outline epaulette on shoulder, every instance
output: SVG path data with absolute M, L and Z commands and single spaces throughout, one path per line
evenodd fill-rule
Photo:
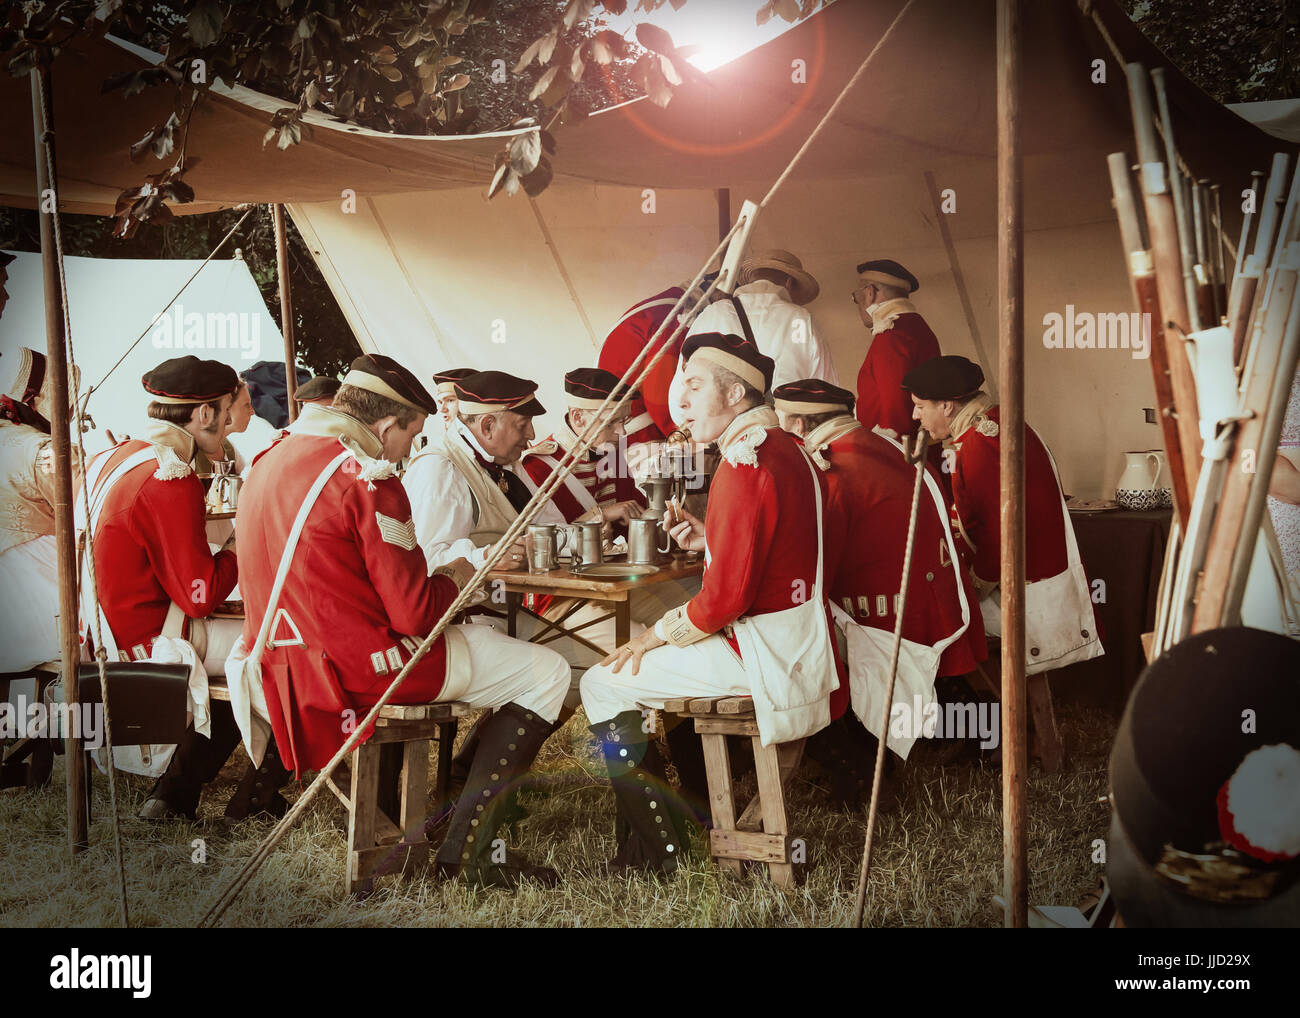
M 353 442 L 340 439 L 341 444 L 352 454 L 358 466 L 356 473 L 356 480 L 366 482 L 369 490 L 374 490 L 374 482 L 389 479 L 396 476 L 396 465 L 387 459 L 371 457 L 362 452 Z
M 159 464 L 158 469 L 154 472 L 153 477 L 160 480 L 173 480 L 185 478 L 194 472 L 191 464 L 180 460 L 174 451 L 169 447 L 155 444 L 153 447 L 155 456 Z
M 979 416 L 975 429 L 978 433 L 987 437 L 996 437 L 999 433 L 999 427 L 998 422 L 984 416 Z

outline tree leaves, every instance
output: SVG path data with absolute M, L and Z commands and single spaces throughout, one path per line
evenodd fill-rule
M 200 47 L 206 47 L 215 43 L 220 36 L 224 18 L 218 0 L 197 0 L 186 19 L 189 37 Z
M 625 40 L 617 33 L 611 30 L 603 30 L 588 42 L 587 48 L 590 58 L 601 65 L 607 65 L 616 60 L 623 59 L 627 53 L 627 46 Z
M 536 197 L 542 193 L 550 183 L 553 177 L 553 171 L 551 163 L 547 157 L 543 156 L 539 161 L 537 166 L 533 172 L 522 177 L 521 182 L 526 193 L 531 197 Z
M 801 13 L 799 0 L 772 0 L 772 5 L 774 12 L 784 20 L 788 22 L 793 23 L 800 19 Z
M 558 66 L 553 66 L 546 70 L 541 76 L 535 84 L 529 96 L 530 100 L 535 99 L 547 91 L 551 84 L 564 69 Z
M 114 215 L 116 222 L 114 236 L 127 238 L 133 235 L 140 224 L 147 222 L 158 224 L 168 222 L 174 215 L 164 202 L 187 203 L 192 202 L 195 196 L 192 188 L 181 179 L 184 171 L 175 166 L 163 173 L 149 175 L 143 185 L 121 192 L 116 200 Z
M 644 47 L 657 53 L 672 55 L 676 48 L 669 33 L 663 29 L 649 23 L 638 23 L 635 32 L 638 42 Z
M 511 140 L 508 150 L 510 168 L 523 177 L 537 168 L 542 155 L 542 140 L 540 136 L 541 131 L 531 131 L 520 135 Z

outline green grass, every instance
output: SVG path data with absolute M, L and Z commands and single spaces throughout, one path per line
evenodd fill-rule
M 528 885 L 516 892 L 472 890 L 423 875 L 401 882 L 388 877 L 372 897 L 360 903 L 344 896 L 344 811 L 328 792 L 318 797 L 223 918 L 231 926 L 426 926 L 703 927 L 844 926 L 850 921 L 866 816 L 826 809 L 815 766 L 805 763 L 788 796 L 792 833 L 806 840 L 809 866 L 803 886 L 781 891 L 757 873 L 733 878 L 699 856 L 667 880 L 582 875 L 613 854 L 613 797 L 593 756 L 594 746 L 581 713 L 547 743 L 538 759 L 538 789 L 522 799 L 529 812 L 510 843 L 532 861 L 552 865 L 567 878 L 558 888 Z M 1000 926 L 1002 914 L 991 899 L 1002 883 L 1001 774 L 995 767 L 966 764 L 943 767 L 920 758 L 920 748 L 899 772 L 903 782 L 899 808 L 878 821 L 866 921 L 871 926 Z M 72 859 L 67 846 L 63 757 L 58 757 L 52 786 L 38 791 L 10 790 L 0 794 L 0 926 L 113 926 L 118 923 L 117 884 L 106 780 L 96 773 L 90 850 Z M 146 779 L 122 776 L 117 787 L 132 925 L 192 926 L 273 825 L 253 820 L 227 831 L 218 821 L 244 760 L 241 752 L 205 793 L 198 823 L 151 824 L 133 818 L 150 785 Z M 1106 764 L 1114 723 L 1099 713 L 1067 708 L 1060 713 L 1070 759 L 1061 774 L 1045 775 L 1035 763 L 1029 775 L 1029 900 L 1035 904 L 1074 905 L 1095 886 L 1102 867 L 1092 861 L 1092 841 L 1107 834 Z M 205 841 L 206 862 L 192 862 L 194 839 Z

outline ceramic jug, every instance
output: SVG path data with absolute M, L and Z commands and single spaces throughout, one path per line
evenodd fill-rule
M 1161 494 L 1157 484 L 1161 468 L 1161 459 L 1151 451 L 1125 451 L 1126 466 L 1117 486 L 1115 498 L 1118 505 L 1125 509 L 1143 511 L 1161 508 Z

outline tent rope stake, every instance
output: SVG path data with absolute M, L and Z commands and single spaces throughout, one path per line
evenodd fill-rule
M 570 475 L 612 417 L 629 401 L 631 396 L 718 288 L 716 278 L 683 316 L 679 314 L 704 277 L 710 264 L 725 251 L 735 235 L 750 225 L 749 216 L 742 214 L 713 250 L 656 331 L 620 379 L 620 383 L 594 412 L 591 423 L 496 543 L 485 560 L 375 704 L 281 820 L 274 827 L 199 920 L 199 928 L 215 925 L 326 783 L 330 775 L 361 741 L 362 733 L 367 732 L 382 708 L 388 704 L 415 665 L 469 602 L 506 551 Z M 861 77 L 914 1 L 907 1 L 766 194 L 760 206 L 766 208 Z M 659 342 L 674 320 L 679 322 L 666 342 Z

